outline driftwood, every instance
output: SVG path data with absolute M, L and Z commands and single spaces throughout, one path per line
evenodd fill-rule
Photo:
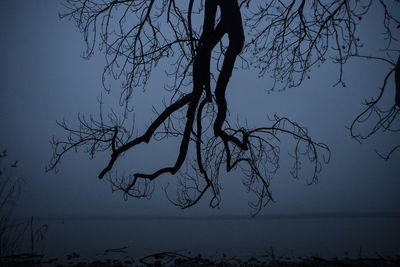
M 125 246 L 120 248 L 108 249 L 104 250 L 104 253 L 124 253 L 128 252 L 125 250 L 129 247 Z

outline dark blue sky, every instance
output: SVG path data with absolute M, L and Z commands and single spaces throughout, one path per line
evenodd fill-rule
M 1 82 L 0 87 L 0 145 L 9 151 L 9 160 L 19 159 L 17 174 L 26 180 L 17 209 L 18 214 L 39 216 L 46 215 L 193 215 L 230 214 L 247 215 L 249 210 L 247 205 L 248 197 L 241 184 L 240 172 L 222 176 L 222 201 L 220 209 L 211 210 L 205 201 L 193 208 L 182 211 L 170 204 L 161 190 L 157 190 L 150 201 L 131 199 L 125 203 L 120 193 L 111 194 L 110 184 L 104 180 L 98 180 L 97 176 L 108 156 L 99 156 L 92 161 L 83 153 L 70 153 L 65 157 L 58 173 L 45 173 L 44 169 L 51 156 L 50 137 L 64 135 L 55 122 L 63 118 L 74 124 L 78 113 L 96 114 L 98 110 L 97 98 L 102 93 L 101 76 L 104 65 L 103 55 L 99 53 L 89 61 L 81 58 L 84 47 L 83 38 L 72 21 L 58 19 L 58 15 L 63 9 L 59 1 L 42 0 L 30 1 L 2 0 L 0 4 L 1 36 L 0 49 L 2 56 L 0 67 Z M 228 89 L 227 97 L 231 118 L 247 119 L 250 125 L 265 124 L 266 118 L 275 114 L 288 117 L 307 127 L 313 137 L 329 145 L 332 151 L 331 163 L 323 168 L 318 185 L 305 186 L 305 179 L 295 180 L 289 174 L 290 163 L 285 161 L 287 153 L 283 144 L 281 169 L 272 181 L 272 191 L 276 201 L 265 208 L 261 213 L 344 212 L 379 212 L 383 211 L 400 212 L 398 188 L 400 188 L 400 152 L 396 153 L 387 163 L 375 155 L 374 148 L 384 152 L 399 142 L 399 134 L 378 134 L 361 145 L 351 138 L 346 128 L 362 108 L 361 101 L 375 95 L 389 66 L 363 60 L 352 60 L 345 67 L 344 77 L 346 88 L 331 86 L 337 81 L 338 67 L 329 63 L 311 72 L 311 79 L 304 82 L 301 87 L 268 94 L 264 91 L 273 83 L 267 78 L 257 79 L 257 73 L 249 70 L 235 70 Z M 130 166 L 139 166 L 144 169 L 155 168 L 151 163 L 155 161 L 159 164 L 172 162 L 177 152 L 176 141 L 140 147 L 126 155 L 119 166 L 128 171 Z M 146 92 L 139 89 L 133 102 L 139 132 L 143 131 L 143 125 L 149 124 L 154 116 L 151 111 L 153 105 L 159 108 L 163 95 L 162 82 L 164 78 L 163 71 L 155 71 Z M 364 20 L 359 32 L 365 43 L 365 53 L 375 54 L 384 44 L 381 33 L 380 14 L 373 13 Z M 114 92 L 106 100 L 111 106 L 118 101 L 118 86 L 114 86 Z M 174 183 L 176 178 L 166 175 L 157 182 L 158 187 L 168 181 Z M 394 88 L 394 82 L 392 78 L 387 88 Z M 393 101 L 390 94 L 387 101 Z

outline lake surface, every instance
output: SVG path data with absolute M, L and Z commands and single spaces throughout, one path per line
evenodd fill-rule
M 101 255 L 105 257 L 118 257 L 129 255 L 137 259 L 150 254 L 165 251 L 190 251 L 195 254 L 200 253 L 207 256 L 220 255 L 224 254 L 232 256 L 262 256 L 270 253 L 272 247 L 276 256 L 287 256 L 292 257 L 317 255 L 324 257 L 358 257 L 361 253 L 362 257 L 393 256 L 400 255 L 400 215 L 349 216 L 309 215 L 307 216 L 278 216 L 262 217 L 253 219 L 245 217 L 230 217 L 212 218 L 208 217 L 192 218 L 116 218 L 99 217 L 77 218 L 43 218 L 36 220 L 36 224 L 46 223 L 48 228 L 44 250 L 45 256 L 61 258 L 68 254 L 75 252 L 81 255 L 81 259 L 94 259 Z M 118 252 L 108 253 L 104 256 L 104 250 L 126 247 L 124 254 Z

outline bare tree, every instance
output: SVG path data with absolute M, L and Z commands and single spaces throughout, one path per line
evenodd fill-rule
M 293 137 L 293 162 L 292 175 L 298 178 L 302 161 L 308 161 L 314 166 L 309 184 L 317 182 L 322 165 L 329 161 L 330 151 L 326 145 L 313 140 L 306 129 L 288 118 L 275 115 L 263 126 L 253 128 L 232 123 L 227 116 L 228 105 L 225 97 L 232 72 L 239 61 L 241 68 L 258 68 L 260 77 L 269 74 L 275 81 L 270 90 L 283 89 L 298 86 L 308 77 L 313 67 L 328 60 L 338 64 L 340 71 L 337 84 L 345 85 L 342 77 L 344 64 L 353 56 L 359 56 L 360 41 L 357 35 L 357 26 L 362 17 L 371 9 L 372 1 L 344 0 L 321 1 L 317 0 L 284 1 L 226 0 L 191 0 L 182 2 L 171 0 L 68 0 L 64 2 L 67 11 L 59 16 L 74 20 L 83 34 L 86 45 L 85 57 L 91 58 L 98 44 L 107 61 L 103 74 L 103 85 L 106 91 L 110 90 L 108 77 L 123 81 L 120 102 L 124 109 L 122 116 L 112 112 L 106 117 L 101 110 L 99 118 L 79 116 L 79 128 L 72 128 L 64 121 L 58 123 L 69 135 L 64 139 L 53 139 L 53 156 L 47 170 L 55 170 L 66 152 L 83 147 L 91 157 L 100 152 L 110 153 L 110 161 L 100 173 L 99 179 L 107 175 L 115 189 L 123 191 L 125 195 L 139 198 L 150 196 L 152 189 L 151 182 L 164 173 L 179 174 L 177 199 L 167 198 L 182 208 L 193 206 L 210 191 L 210 206 L 215 207 L 220 204 L 220 191 L 219 176 L 221 168 L 229 172 L 237 168 L 243 172 L 243 183 L 247 190 L 255 194 L 257 200 L 250 204 L 255 214 L 273 198 L 270 189 L 270 180 L 279 167 L 280 151 L 280 138 L 285 135 Z M 157 113 L 152 123 L 140 135 L 134 135 L 127 122 L 132 94 L 136 88 L 145 88 L 152 72 L 159 62 L 173 62 L 174 69 L 167 74 L 169 81 L 164 87 L 170 95 L 163 111 Z M 173 166 L 165 166 L 151 173 L 134 172 L 127 176 L 110 175 L 114 164 L 124 153 L 139 144 L 171 137 L 180 137 L 180 151 Z M 392 36 L 393 24 L 399 22 L 386 6 L 386 1 L 382 0 L 378 2 L 385 12 L 385 25 L 390 43 L 394 40 Z M 194 146 L 194 155 L 188 152 L 189 146 Z M 191 168 L 182 168 L 185 162 Z
M 0 155 L 0 161 L 1 165 L 0 170 L 0 257 L 14 253 L 16 249 L 20 246 L 22 236 L 20 232 L 15 225 L 11 220 L 11 216 L 14 209 L 15 203 L 20 193 L 21 179 L 14 176 L 12 172 L 17 166 L 17 161 L 14 163 L 7 166 L 3 163 L 4 159 L 8 156 L 7 150 L 4 150 Z
M 33 221 L 33 217 L 21 220 L 16 220 L 13 215 L 15 209 L 15 205 L 20 196 L 21 190 L 21 186 L 23 182 L 22 178 L 17 177 L 15 171 L 19 166 L 17 159 L 6 164 L 8 155 L 6 148 L 0 155 L 0 266 L 7 265 L 7 261 L 15 261 L 20 259 L 29 260 L 38 257 L 37 252 L 37 247 L 43 240 L 47 230 L 47 225 L 42 225 L 39 227 L 34 227 Z

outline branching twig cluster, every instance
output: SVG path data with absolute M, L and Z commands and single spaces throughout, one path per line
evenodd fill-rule
M 286 1 L 272 0 L 261 4 L 251 1 L 250 5 L 257 5 L 246 19 L 246 24 L 249 28 L 250 39 L 246 45 L 252 52 L 252 62 L 259 70 L 260 76 L 270 73 L 275 82 L 271 89 L 299 86 L 303 80 L 310 77 L 311 68 L 330 59 L 335 63 L 339 64 L 340 72 L 337 84 L 345 85 L 342 79 L 343 73 L 343 66 L 353 54 L 358 54 L 358 50 L 361 46 L 360 39 L 356 36 L 358 23 L 370 8 L 372 1 L 324 1 L 316 0 Z

